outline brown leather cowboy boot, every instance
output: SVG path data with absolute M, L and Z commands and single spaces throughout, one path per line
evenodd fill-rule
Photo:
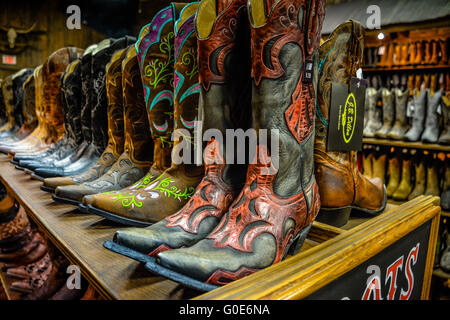
M 6 139 L 10 137 L 18 130 L 19 126 L 17 126 L 15 122 L 14 111 L 13 87 L 12 75 L 6 77 L 3 81 L 2 86 L 2 93 L 4 100 L 6 111 L 7 117 L 7 121 L 0 129 L 0 139 Z
M 72 176 L 64 177 L 46 178 L 44 181 L 44 186 L 51 189 L 56 189 L 56 194 L 53 199 L 59 201 L 65 201 L 73 204 L 77 204 L 85 194 L 95 193 L 95 189 L 89 187 L 83 184 L 94 181 L 107 172 L 117 160 L 124 151 L 124 104 L 122 82 L 122 63 L 127 53 L 127 48 L 115 52 L 106 68 L 106 86 L 108 101 L 108 106 L 107 110 L 108 116 L 108 142 L 106 147 L 96 164 L 81 174 Z
M 400 183 L 398 187 L 395 191 L 392 196 L 393 199 L 399 201 L 403 201 L 407 199 L 413 188 L 411 181 L 411 172 L 412 160 L 410 159 L 403 159 L 402 164 L 402 172 L 401 179 Z
M 269 148 L 260 141 L 256 148 L 257 159 L 249 165 L 245 186 L 211 234 L 191 247 L 159 252 L 157 262 L 168 271 L 167 276 L 182 274 L 193 280 L 184 282 L 189 286 L 195 279 L 214 286 L 228 283 L 281 261 L 289 253 L 297 253 L 319 209 L 319 195 L 313 172 L 313 156 L 316 76 L 308 77 L 307 69 L 317 74 L 318 60 L 317 54 L 322 23 L 325 13 L 325 1 L 284 0 L 270 1 L 254 0 L 247 3 L 251 27 L 252 69 L 253 86 L 252 97 L 253 126 L 259 133 L 261 129 L 280 129 L 279 142 L 279 161 L 271 158 L 275 153 L 269 154 Z M 158 265 L 147 263 L 145 268 L 158 273 Z
M 388 178 L 389 180 L 388 184 L 386 188 L 387 196 L 391 198 L 392 196 L 399 186 L 400 182 L 401 171 L 400 162 L 397 156 L 394 155 L 393 157 L 388 160 Z
M 431 50 L 430 41 L 425 41 L 424 52 L 424 56 L 422 62 L 421 60 L 421 64 L 430 64 L 431 62 L 432 55 L 431 54 Z
M 195 25 L 197 32 L 199 62 L 199 79 L 201 86 L 199 107 L 203 112 L 203 129 L 218 129 L 224 137 L 227 129 L 238 128 L 240 124 L 233 116 L 237 110 L 250 110 L 250 47 L 248 46 L 249 30 L 245 0 L 226 0 L 214 3 L 202 2 L 199 7 Z M 205 175 L 188 203 L 178 212 L 147 228 L 131 228 L 115 232 L 114 243 L 106 242 L 104 246 L 114 251 L 145 262 L 145 255 L 153 256 L 162 251 L 189 246 L 206 237 L 220 221 L 244 183 L 240 173 L 243 168 L 238 165 L 226 164 L 224 153 L 225 149 L 215 139 L 211 139 L 205 150 Z M 230 37 L 223 37 L 222 30 L 229 30 Z M 130 255 L 131 250 L 146 254 L 144 255 Z M 208 22 L 211 17 L 215 17 L 213 25 Z M 228 29 L 230 21 L 236 22 Z
M 433 40 L 431 44 L 431 57 L 429 63 L 432 64 L 438 64 L 438 42 Z
M 426 169 L 427 175 L 426 182 L 425 195 L 438 196 L 440 196 L 439 183 L 439 177 L 438 168 L 440 168 L 439 160 L 435 159 L 430 160 L 432 161 L 428 161 L 428 164 Z
M 425 194 L 426 176 L 426 171 L 425 164 L 424 160 L 417 157 L 414 159 L 415 173 L 415 184 L 414 188 L 410 194 L 408 196 L 408 200 L 412 200 L 418 196 L 423 195 Z
M 424 60 L 424 50 L 423 46 L 422 41 L 418 41 L 416 44 L 416 53 L 415 57 L 414 64 L 421 64 Z
M 316 135 L 314 153 L 315 175 L 319 188 L 321 203 L 321 211 L 316 220 L 334 225 L 340 226 L 346 223 L 352 208 L 372 214 L 376 214 L 384 210 L 386 199 L 383 183 L 380 179 L 373 179 L 369 180 L 362 175 L 357 168 L 356 161 L 356 152 L 330 152 L 326 151 L 331 93 L 330 92 L 332 82 L 349 85 L 352 77 L 356 77 L 356 70 L 360 67 L 362 50 L 364 45 L 364 29 L 360 24 L 354 21 L 350 21 L 339 26 L 321 46 L 319 50 L 322 68 L 319 72 L 318 98 L 320 109 L 316 123 Z
M 152 179 L 143 179 L 128 188 L 108 193 L 89 196 L 84 198 L 89 205 L 89 211 L 109 219 L 134 226 L 148 225 L 158 221 L 182 208 L 193 194 L 203 175 L 203 167 L 192 164 L 177 164 L 173 157 L 179 155 L 181 145 L 185 147 L 183 152 L 191 153 L 195 142 L 193 138 L 195 121 L 197 117 L 198 96 L 200 91 L 198 81 L 198 68 L 196 59 L 197 43 L 193 26 L 195 14 L 199 3 L 192 3 L 183 8 L 182 14 L 175 24 L 174 57 L 175 61 L 174 72 L 174 123 L 175 129 L 182 129 L 182 139 L 175 141 L 172 152 L 172 166 L 160 175 Z
M 63 113 L 61 95 L 61 77 L 70 63 L 82 56 L 83 50 L 75 47 L 68 47 L 66 48 L 62 48 L 51 54 L 43 66 L 42 73 L 43 81 L 42 92 L 43 104 L 45 108 L 44 112 L 46 116 L 46 122 L 48 131 L 48 135 L 45 139 L 45 142 L 40 141 L 36 144 L 25 148 L 21 148 L 10 150 L 10 154 L 39 152 L 49 148 L 61 138 L 64 132 Z
M 409 60 L 408 61 L 409 56 L 408 55 L 409 45 L 407 43 L 403 43 L 401 46 L 401 50 L 400 65 L 407 65 Z
M 372 178 L 373 174 L 373 163 L 372 165 L 373 159 L 373 152 L 370 150 L 366 150 L 368 151 L 363 151 L 363 172 L 364 176 L 368 178 L 368 179 Z
M 380 153 L 382 154 L 374 154 L 373 163 L 373 178 L 377 178 L 381 179 L 383 185 L 384 183 L 385 185 L 386 162 L 386 158 L 387 158 L 386 154 Z
M 409 55 L 408 64 L 411 65 L 415 64 L 415 61 L 417 53 L 417 47 L 416 43 L 413 42 L 409 44 L 409 50 L 410 54 Z
M 16 104 L 15 108 L 17 109 L 18 102 L 21 106 L 21 110 L 23 121 L 22 125 L 16 133 L 10 137 L 0 140 L 0 146 L 9 146 L 14 145 L 19 143 L 29 135 L 35 128 L 37 124 L 36 116 L 35 111 L 35 103 L 34 80 L 33 72 L 31 69 L 24 73 L 22 77 L 26 76 L 26 80 L 23 82 L 22 87 L 21 93 L 22 97 Z M 15 93 L 20 95 L 20 92 Z M 19 79 L 16 80 L 20 81 Z

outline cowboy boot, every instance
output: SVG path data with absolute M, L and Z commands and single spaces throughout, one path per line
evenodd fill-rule
M 440 63 L 440 64 L 444 64 L 444 65 L 448 63 L 448 59 L 447 48 L 446 41 L 445 41 L 441 39 L 439 41 L 439 46 L 441 54 Z
M 321 210 L 316 220 L 330 224 L 342 226 L 347 222 L 352 208 L 372 214 L 376 214 L 384 209 L 386 202 L 384 188 L 380 179 L 369 180 L 359 172 L 356 162 L 356 152 L 331 152 L 326 150 L 328 130 L 330 101 L 331 97 L 330 89 L 331 83 L 339 83 L 349 86 L 352 76 L 356 77 L 356 70 L 360 67 L 361 59 L 361 51 L 364 45 L 363 40 L 364 30 L 359 23 L 352 21 L 341 25 L 332 33 L 327 41 L 322 44 L 319 50 L 322 68 L 319 72 L 318 98 L 321 117 L 318 112 L 316 124 L 316 135 L 314 151 L 314 159 L 315 175 L 319 188 L 321 203 Z M 333 63 L 337 63 L 342 68 L 337 70 L 333 69 Z
M 404 91 L 398 88 L 393 89 L 393 93 L 395 96 L 395 122 L 393 127 L 388 133 L 387 137 L 391 139 L 399 140 L 403 139 L 408 129 L 407 117 L 406 116 L 406 111 L 409 95 L 409 88 Z
M 87 194 L 91 194 L 103 191 L 110 191 L 104 189 L 110 187 L 115 187 L 110 183 L 106 183 L 102 178 L 105 174 L 105 178 L 109 177 L 109 171 L 114 165 L 124 151 L 125 136 L 124 131 L 124 102 L 122 82 L 122 63 L 126 57 L 128 50 L 131 47 L 116 51 L 106 69 L 106 87 L 108 98 L 108 144 L 102 155 L 96 165 L 84 173 L 74 176 L 55 178 L 48 178 L 44 180 L 44 186 L 50 188 L 57 188 L 53 200 L 65 201 L 77 205 L 83 196 Z
M 425 114 L 426 108 L 426 102 L 427 92 L 428 91 L 424 90 L 420 92 L 418 90 L 414 89 L 413 99 L 412 102 L 414 106 L 414 111 L 413 116 L 412 125 L 405 135 L 405 140 L 414 142 L 419 140 L 421 136 L 424 129 Z
M 363 172 L 364 176 L 370 179 L 373 177 L 373 169 L 372 165 L 373 161 L 373 152 L 370 150 L 366 150 L 364 151 L 363 152 Z
M 384 53 L 385 54 L 381 55 L 380 61 L 378 65 L 380 67 L 386 67 L 388 62 L 388 55 L 390 48 L 393 45 L 389 44 L 384 45 L 385 48 Z
M 429 63 L 432 64 L 438 64 L 438 42 L 436 41 L 432 41 L 431 46 L 431 57 Z
M 401 45 L 401 52 L 400 65 L 407 65 L 409 60 L 408 58 L 409 45 L 406 43 L 405 43 Z
M 441 105 L 442 113 L 444 121 L 444 129 L 439 137 L 438 142 L 439 144 L 450 145 L 450 101 L 449 97 L 443 95 L 442 98 L 442 103 Z
M 367 105 L 367 111 L 368 109 L 367 118 L 368 120 L 363 132 L 364 137 L 372 138 L 375 137 L 375 132 L 381 128 L 382 124 L 379 111 L 379 107 L 377 105 L 378 100 L 381 95 L 381 91 L 371 87 L 366 89 L 365 105 Z
M 437 160 L 431 160 L 430 162 L 429 160 L 426 170 L 427 174 L 426 183 L 425 193 L 423 194 L 428 195 L 435 196 L 439 197 L 440 193 L 439 186 L 439 179 L 438 168 L 440 168 L 440 165 L 439 165 Z
M 62 136 L 64 132 L 64 115 L 62 107 L 61 90 L 61 77 L 70 63 L 81 56 L 83 50 L 75 47 L 68 47 L 59 49 L 50 55 L 42 69 L 42 101 L 43 103 L 48 136 L 42 138 L 32 145 L 22 148 L 15 148 L 10 150 L 10 154 L 34 153 L 43 151 L 53 146 Z
M 6 276 L 11 278 L 22 279 L 27 279 L 34 278 L 38 277 L 40 273 L 44 272 L 48 268 L 50 267 L 51 261 L 50 257 L 48 253 L 47 253 L 38 260 L 32 263 L 23 266 L 13 267 L 7 268 L 6 272 Z
M 445 170 L 443 180 L 443 189 L 442 187 L 443 192 L 441 193 L 440 200 L 440 205 L 444 211 L 450 211 L 450 167 L 448 159 L 445 164 Z
M 417 197 L 417 196 L 424 195 L 425 191 L 426 177 L 426 173 L 425 164 L 423 160 L 418 158 L 414 160 L 415 164 L 414 170 L 415 174 L 415 184 L 414 188 L 410 194 L 408 196 L 408 200 L 411 200 Z
M 382 88 L 381 93 L 383 104 L 383 124 L 381 128 L 375 132 L 375 136 L 381 138 L 386 138 L 392 127 L 395 117 L 394 112 L 395 114 L 394 103 L 395 96 L 394 92 L 386 88 Z
M 393 65 L 395 66 L 399 66 L 401 63 L 401 56 L 402 50 L 401 52 L 402 46 L 401 44 L 397 44 L 395 47 L 394 51 L 393 60 Z
M 410 159 L 403 159 L 402 164 L 402 172 L 400 184 L 393 194 L 392 198 L 397 201 L 402 201 L 407 200 L 407 199 L 413 188 L 412 184 L 411 183 L 411 172 L 412 160 Z
M 34 78 L 33 74 L 30 74 L 22 85 L 23 97 L 22 101 L 23 109 L 22 111 L 24 120 L 22 125 L 18 131 L 11 137 L 0 141 L 0 146 L 15 144 L 17 144 L 21 142 L 33 132 L 37 125 L 37 121 L 35 109 L 35 93 Z
M 400 171 L 401 173 L 400 161 L 397 156 L 393 156 L 392 158 L 388 160 L 388 177 L 389 181 L 386 189 L 387 195 L 390 199 L 399 186 L 400 182 Z
M 145 177 L 129 187 L 106 194 L 87 196 L 83 199 L 83 204 L 88 204 L 89 211 L 115 221 L 134 226 L 148 225 L 160 220 L 182 208 L 193 194 L 203 175 L 203 167 L 185 163 L 179 164 L 173 159 L 180 154 L 180 147 L 184 148 L 183 153 L 192 161 L 192 151 L 194 143 L 193 136 L 198 104 L 199 87 L 198 80 L 198 68 L 196 60 L 197 42 L 193 26 L 195 14 L 198 3 L 192 3 L 183 8 L 183 13 L 175 23 L 174 58 L 175 62 L 174 71 L 174 125 L 175 129 L 181 128 L 183 140 L 175 137 L 175 141 L 172 152 L 172 166 L 160 175 L 147 180 Z
M 86 149 L 82 156 L 75 162 L 66 167 L 44 168 L 37 168 L 35 171 L 36 174 L 45 178 L 49 177 L 78 175 L 88 170 L 96 164 L 105 148 L 105 137 L 107 129 L 107 124 L 105 124 L 107 116 L 106 108 L 105 75 L 105 66 L 110 60 L 114 52 L 127 46 L 133 41 L 133 38 L 127 36 L 116 40 L 111 39 L 105 44 L 96 48 L 92 53 L 92 74 L 95 98 L 95 102 L 91 110 L 92 143 Z
M 411 65 L 415 64 L 415 61 L 417 53 L 417 47 L 416 43 L 410 43 L 409 46 L 409 57 L 408 64 Z
M 203 112 L 203 130 L 218 129 L 224 136 L 227 129 L 240 127 L 233 114 L 237 110 L 250 110 L 250 49 L 248 45 L 249 30 L 245 0 L 217 1 L 212 7 L 207 6 L 207 1 L 202 2 L 199 7 L 195 24 L 198 42 L 200 94 L 199 107 Z M 216 227 L 245 182 L 239 174 L 243 168 L 238 165 L 225 164 L 225 147 L 221 148 L 215 139 L 210 139 L 205 150 L 205 175 L 188 203 L 178 212 L 147 228 L 132 228 L 118 231 L 114 236 L 114 243 L 107 242 L 103 245 L 112 250 L 126 255 L 131 250 L 153 256 L 162 251 L 190 246 L 203 239 Z M 219 48 L 223 48 L 223 58 L 219 59 L 219 55 L 214 54 Z M 213 24 L 205 24 L 212 14 L 215 18 Z M 224 29 L 231 37 L 222 37 Z M 126 247 L 126 250 L 119 250 L 117 245 Z M 130 257 L 146 262 L 145 259 L 140 259 L 134 255 Z M 236 21 L 236 24 L 229 25 L 229 21 Z M 192 222 L 190 217 L 196 217 Z M 221 70 L 220 75 L 215 71 Z
M 394 60 L 395 48 L 399 46 L 392 43 L 391 43 L 388 47 L 387 55 L 386 60 L 386 67 L 391 68 L 394 64 Z
M 62 93 L 61 97 L 64 121 L 64 135 L 56 144 L 41 156 L 37 155 L 33 161 L 24 157 L 19 157 L 18 165 L 23 168 L 31 169 L 31 170 L 49 165 L 66 158 L 72 155 L 78 146 L 82 143 L 83 139 L 81 132 L 81 122 L 80 118 L 81 104 L 80 98 L 81 94 L 80 71 L 81 71 L 80 60 L 76 60 L 67 66 L 66 71 L 61 78 L 61 89 Z
M 16 135 L 23 122 L 22 105 L 22 85 L 25 80 L 22 75 L 26 72 L 29 72 L 30 69 L 22 69 L 17 72 L 6 78 L 5 82 L 7 90 L 5 101 L 6 105 L 6 111 L 8 115 L 8 119 L 7 123 L 0 128 L 0 143 L 5 143 Z M 8 92 L 10 95 L 8 98 Z
M 6 139 L 12 136 L 20 127 L 16 124 L 15 125 L 14 108 L 13 83 L 12 78 L 12 74 L 3 80 L 2 89 L 2 93 L 4 98 L 4 102 L 6 107 L 7 118 L 7 122 L 0 128 L 0 139 Z
M 373 163 L 373 178 L 380 178 L 384 185 L 385 183 L 386 163 L 386 158 L 387 158 L 386 154 L 377 154 L 379 155 L 374 154 Z
M 124 130 L 125 134 L 124 151 L 111 168 L 102 176 L 91 183 L 87 184 L 94 194 L 103 190 L 116 190 L 130 185 L 143 177 L 152 164 L 153 152 L 153 142 L 150 135 L 150 131 L 146 112 L 145 103 L 135 47 L 131 45 L 122 63 L 122 80 L 124 103 Z
M 437 112 L 438 107 L 439 107 L 443 91 L 439 90 L 433 93 L 433 90 L 427 89 L 427 107 L 425 125 L 425 129 L 421 137 L 421 141 L 425 143 L 437 143 L 439 136 L 439 116 Z
M 431 52 L 430 41 L 425 41 L 424 52 L 424 57 L 422 61 L 421 60 L 421 64 L 430 64 L 431 60 Z
M 4 125 L 7 121 L 7 118 L 6 107 L 4 103 L 4 99 L 2 91 L 3 79 L 0 79 L 0 127 Z
M 72 153 L 59 160 L 53 161 L 53 166 L 67 166 L 80 158 L 88 146 L 92 143 L 91 120 L 91 106 L 93 103 L 93 95 L 91 70 L 92 62 L 92 51 L 97 48 L 97 44 L 88 47 L 85 51 L 80 59 L 79 64 L 74 65 L 75 67 L 67 78 L 66 85 L 68 84 L 71 89 L 68 90 L 72 98 L 67 99 L 70 109 L 75 111 L 71 118 L 69 113 L 67 121 L 73 120 L 73 125 L 81 130 L 76 132 L 76 138 L 78 143 Z M 39 159 L 30 169 L 35 169 L 39 167 L 44 167 L 38 163 L 60 148 L 55 145 L 55 149 L 51 149 L 46 152 L 39 154 Z M 14 160 L 20 161 L 31 160 L 35 159 L 36 155 L 25 155 L 21 156 L 15 155 Z M 67 135 L 60 140 L 60 147 L 66 144 L 66 139 L 71 140 Z M 21 167 L 25 163 L 20 163 Z
M 422 63 L 424 59 L 424 54 L 423 49 L 424 51 L 423 45 L 421 41 L 418 41 L 416 44 L 416 53 L 414 61 L 414 65 L 415 63 L 417 65 Z
M 313 172 L 313 154 L 315 110 L 315 92 L 318 63 L 317 53 L 322 23 L 325 12 L 325 1 L 270 1 L 266 8 L 263 1 L 254 0 L 247 3 L 251 25 L 251 33 L 253 93 L 252 98 L 253 124 L 255 129 L 280 129 L 279 145 L 280 153 L 279 161 L 272 162 L 268 147 L 261 142 L 256 147 L 257 160 L 249 165 L 245 186 L 212 233 L 191 247 L 159 252 L 157 260 L 162 267 L 213 285 L 223 285 L 281 261 L 289 251 L 294 254 L 298 252 L 319 209 L 319 195 Z M 316 67 L 310 66 L 315 74 L 309 83 L 303 61 L 314 61 Z M 267 68 L 264 51 L 269 49 L 271 69 Z M 154 265 L 147 263 L 146 268 L 155 271 Z M 250 232 L 249 226 L 258 226 Z

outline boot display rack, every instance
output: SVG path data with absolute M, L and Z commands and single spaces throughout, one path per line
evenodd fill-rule
M 106 299 L 287 299 L 298 299 L 321 296 L 331 298 L 343 298 L 338 296 L 331 297 L 327 294 L 329 286 L 337 285 L 349 277 L 356 277 L 360 281 L 338 293 L 353 297 L 360 295 L 366 285 L 366 267 L 367 262 L 389 265 L 391 256 L 396 254 L 396 245 L 406 241 L 408 237 L 416 237 L 422 233 L 415 229 L 427 228 L 421 244 L 423 265 L 415 276 L 417 289 L 416 298 L 428 298 L 436 244 L 437 229 L 439 224 L 440 208 L 437 204 L 438 199 L 431 197 L 420 197 L 402 205 L 389 204 L 383 214 L 372 218 L 361 216 L 352 217 L 345 226 L 338 228 L 315 222 L 300 253 L 266 269 L 215 290 L 205 293 L 186 288 L 170 280 L 155 276 L 144 269 L 142 264 L 104 249 L 102 243 L 121 227 L 96 216 L 82 213 L 74 206 L 53 202 L 50 194 L 40 190 L 41 181 L 31 180 L 29 174 L 13 169 L 8 157 L 0 156 L 0 181 L 15 195 L 18 202 L 23 206 L 30 217 L 53 245 L 74 265 L 78 266 L 82 274 L 93 287 Z M 0 277 L 4 288 L 8 288 L 8 279 L 3 273 Z M 8 299 L 14 299 L 15 293 L 7 290 Z M 413 243 L 408 239 L 407 246 Z M 403 253 L 407 256 L 410 249 Z

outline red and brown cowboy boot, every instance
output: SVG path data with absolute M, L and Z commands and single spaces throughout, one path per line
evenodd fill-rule
M 198 69 L 196 56 L 197 46 L 193 22 L 198 3 L 192 3 L 185 6 L 181 12 L 181 16 L 175 23 L 174 58 L 175 62 L 174 71 L 174 126 L 182 135 L 182 139 L 176 138 L 172 152 L 172 166 L 154 179 L 142 179 L 130 187 L 117 191 L 89 196 L 83 199 L 87 199 L 89 211 L 111 220 L 134 226 L 146 226 L 160 220 L 182 208 L 192 196 L 203 175 L 203 167 L 185 163 L 177 164 L 173 158 L 183 152 L 191 153 L 194 145 L 194 127 L 197 116 L 197 111 L 199 91 L 198 76 Z
M 368 179 L 361 174 L 357 167 L 356 160 L 356 152 L 327 152 L 327 144 L 328 128 L 331 93 L 331 83 L 338 83 L 350 85 L 351 78 L 356 76 L 356 71 L 361 66 L 364 43 L 364 28 L 357 22 L 351 21 L 343 24 L 336 28 L 330 36 L 328 40 L 321 45 L 319 50 L 321 62 L 321 69 L 319 73 L 318 98 L 318 115 L 316 123 L 316 134 L 314 155 L 315 175 L 319 188 L 321 203 L 321 210 L 316 220 L 336 226 L 343 226 L 347 221 L 352 208 L 371 214 L 377 214 L 384 210 L 386 203 L 386 195 L 382 181 L 378 178 Z
M 172 279 L 203 290 L 231 282 L 281 261 L 289 253 L 298 253 L 320 206 L 318 187 L 313 174 L 313 156 L 315 105 L 315 86 L 318 65 L 317 52 L 322 24 L 325 13 L 325 0 L 280 0 L 276 1 L 250 0 L 248 6 L 251 28 L 252 74 L 253 81 L 252 96 L 253 127 L 259 136 L 263 129 L 279 130 L 279 135 L 271 131 L 272 148 L 260 141 L 256 148 L 256 156 L 248 168 L 246 182 L 241 192 L 224 215 L 216 228 L 208 236 L 191 247 L 160 252 L 157 256 L 157 262 L 148 262 L 145 267 L 150 271 L 163 274 Z M 276 145 L 280 147 L 276 160 Z M 208 286 L 197 286 L 200 281 Z M 272 138 L 279 137 L 278 142 Z
M 195 24 L 197 32 L 199 64 L 199 79 L 201 86 L 199 107 L 203 112 L 203 130 L 216 129 L 225 137 L 226 129 L 238 128 L 242 125 L 236 112 L 250 110 L 250 47 L 248 46 L 249 30 L 245 0 L 222 0 L 208 7 L 209 2 L 202 2 L 199 7 Z M 116 252 L 121 253 L 143 262 L 147 261 L 147 255 L 154 256 L 160 251 L 190 246 L 207 236 L 217 225 L 244 184 L 241 172 L 246 169 L 238 165 L 226 164 L 223 156 L 226 149 L 214 138 L 209 141 L 204 153 L 205 175 L 188 203 L 178 212 L 147 228 L 131 228 L 116 232 L 114 242 L 108 241 L 103 246 Z M 213 25 L 208 22 L 213 15 L 215 17 Z

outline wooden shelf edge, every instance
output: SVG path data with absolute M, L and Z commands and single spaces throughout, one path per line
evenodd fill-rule
M 363 144 L 380 145 L 395 147 L 413 149 L 431 150 L 436 151 L 446 152 L 450 152 L 450 146 L 448 146 L 437 144 L 427 144 L 420 142 L 410 142 L 395 140 L 384 139 L 370 138 L 363 138 Z
M 450 69 L 450 65 L 440 64 L 438 65 L 409 65 L 403 66 L 381 67 L 369 67 L 364 66 L 363 65 L 362 70 L 368 72 L 379 72 L 400 71 L 413 71 L 417 70 L 444 69 Z

